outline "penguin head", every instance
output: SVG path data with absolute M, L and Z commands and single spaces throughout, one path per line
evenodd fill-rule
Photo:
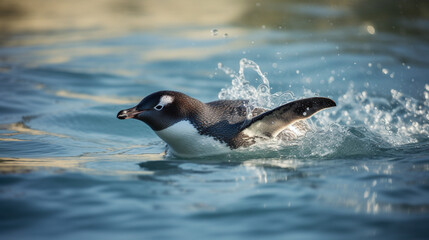
M 142 121 L 149 125 L 153 130 L 157 131 L 162 130 L 178 122 L 186 119 L 191 111 L 189 110 L 195 105 L 195 101 L 199 101 L 188 96 L 182 93 L 171 91 L 160 91 L 149 95 L 141 100 L 139 104 L 132 108 L 122 110 L 117 114 L 117 118 L 124 119 L 134 118 Z

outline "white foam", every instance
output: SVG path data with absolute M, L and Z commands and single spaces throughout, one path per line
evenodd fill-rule
M 294 153 L 298 156 L 323 156 L 335 154 L 347 155 L 371 153 L 377 150 L 418 142 L 422 139 L 427 139 L 429 135 L 429 83 L 422 89 L 424 99 L 420 100 L 407 96 L 398 90 L 392 89 L 389 96 L 383 95 L 374 96 L 365 91 L 355 91 L 353 85 L 342 95 L 337 98 L 337 107 L 327 111 L 321 111 L 306 121 L 310 123 L 309 131 L 302 131 L 298 134 L 294 134 L 293 129 L 288 128 L 292 136 L 296 136 L 295 141 L 292 137 L 284 141 L 278 141 L 274 140 L 259 142 L 251 149 L 276 149 L 283 147 L 296 146 Z M 238 75 L 230 69 L 219 64 L 219 68 L 232 77 L 232 85 L 222 89 L 219 95 L 219 99 L 250 99 L 249 104 L 270 109 L 274 108 L 295 99 L 293 92 L 281 92 L 270 94 L 269 82 L 256 63 L 243 58 L 240 62 L 240 70 Z M 259 75 L 261 81 L 258 87 L 251 86 L 250 82 L 245 77 L 243 72 L 247 67 Z M 318 95 L 310 90 L 304 90 L 304 97 L 310 97 Z M 253 109 L 248 106 L 248 110 Z

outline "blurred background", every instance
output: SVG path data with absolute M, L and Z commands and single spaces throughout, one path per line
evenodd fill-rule
M 287 84 L 277 89 L 286 91 L 289 84 L 298 81 L 307 88 L 320 89 L 313 83 L 328 82 L 331 76 L 337 79 L 335 86 L 346 88 L 352 80 L 359 86 L 361 82 L 376 88 L 384 80 L 408 93 L 417 94 L 414 90 L 422 89 L 425 83 L 418 71 L 404 75 L 407 69 L 402 69 L 401 64 L 422 68 L 427 67 L 427 35 L 428 3 L 424 1 L 387 0 L 373 1 L 360 0 L 352 1 L 241 1 L 228 2 L 168 1 L 109 0 L 105 1 L 54 1 L 46 0 L 24 1 L 3 0 L 0 4 L 1 54 L 3 72 L 10 72 L 11 68 L 17 67 L 50 74 L 52 69 L 81 74 L 102 74 L 115 78 L 118 84 L 132 78 L 138 85 L 148 81 L 159 83 L 159 88 L 205 91 L 209 92 L 224 86 L 227 81 L 223 76 L 217 79 L 215 69 L 218 62 L 237 70 L 239 59 L 244 57 L 256 61 L 274 84 Z M 58 89 L 94 95 L 113 96 L 143 96 L 148 92 L 130 93 L 128 89 L 106 89 L 102 91 L 93 81 L 81 80 L 79 89 L 70 89 L 70 85 L 58 79 Z M 168 77 L 187 79 L 177 85 L 178 79 L 173 80 Z M 213 89 L 200 89 L 201 84 Z M 170 83 L 163 85 L 166 76 Z M 39 85 L 45 82 L 35 81 Z
M 80 0 L 68 1 L 46 0 L 0 0 L 0 233 L 8 239 L 47 239 L 53 236 L 63 239 L 86 237 L 109 239 L 126 236 L 131 239 L 170 237 L 196 238 L 219 237 L 217 228 L 222 228 L 225 237 L 240 238 L 285 237 L 335 239 L 373 237 L 396 239 L 423 239 L 427 236 L 428 210 L 429 79 L 429 1 L 407 0 L 266 0 L 206 1 Z M 149 93 L 166 89 L 180 91 L 206 102 L 220 97 L 233 98 L 239 93 L 228 90 L 242 67 L 246 80 L 256 87 L 261 83 L 261 76 L 251 66 L 240 64 L 241 59 L 252 60 L 269 81 L 273 96 L 285 96 L 287 100 L 316 95 L 333 98 L 339 107 L 316 115 L 310 123 L 316 130 L 290 147 L 237 156 L 224 156 L 195 160 L 172 159 L 164 156 L 165 145 L 149 127 L 138 121 L 118 121 L 115 116 L 119 110 L 133 106 Z

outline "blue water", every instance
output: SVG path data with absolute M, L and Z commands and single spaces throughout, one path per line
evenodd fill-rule
M 305 1 L 221 2 L 201 4 L 186 1 L 180 4 L 170 1 L 165 4 L 157 3 L 114 0 L 96 3 L 28 1 L 6 1 L 0 4 L 3 19 L 0 47 L 0 239 L 361 239 L 365 237 L 381 239 L 427 239 L 429 235 L 429 60 L 429 17 L 419 10 L 429 7 L 424 1 L 406 5 L 401 1 L 356 1 L 352 3 L 325 1 Z M 180 91 L 206 102 L 218 99 L 244 96 L 264 82 L 265 77 L 269 82 L 271 107 L 300 97 L 321 96 L 333 98 L 339 106 L 316 114 L 308 122 L 312 129 L 304 136 L 290 141 L 273 141 L 231 154 L 191 159 L 184 159 L 165 154 L 165 144 L 143 123 L 135 120 L 119 121 L 116 117 L 117 111 L 136 105 L 146 94 L 165 89 Z M 246 80 L 249 89 L 237 88 L 232 83 Z M 248 97 L 258 101 L 261 92 Z

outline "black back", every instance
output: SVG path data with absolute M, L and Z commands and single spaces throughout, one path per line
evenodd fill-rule
M 220 141 L 226 144 L 233 149 L 237 148 L 244 145 L 248 145 L 250 139 L 246 139 L 245 136 L 239 136 L 242 129 L 250 120 L 246 118 L 247 112 L 245 105 L 249 102 L 244 100 L 221 100 L 219 101 L 215 101 L 205 104 L 207 108 L 206 112 L 202 113 L 197 113 L 196 116 L 189 117 L 189 121 L 196 127 L 200 134 L 211 136 Z M 255 116 L 266 111 L 265 109 L 258 108 L 253 110 L 252 115 Z

